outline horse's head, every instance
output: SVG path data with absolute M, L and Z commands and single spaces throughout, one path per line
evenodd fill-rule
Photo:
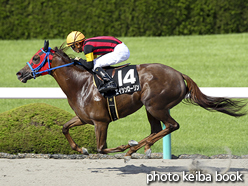
M 45 39 L 44 46 L 44 47 L 39 50 L 30 60 L 25 67 L 24 67 L 16 74 L 18 78 L 21 82 L 26 83 L 28 79 L 35 78 L 41 75 L 45 75 L 49 73 L 50 65 L 51 62 L 55 51 L 50 48 L 49 45 L 49 41 L 46 41 Z

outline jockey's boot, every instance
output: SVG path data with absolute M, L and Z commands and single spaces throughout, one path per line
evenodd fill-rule
M 109 91 L 115 91 L 113 90 L 117 89 L 117 85 L 116 84 L 109 74 L 100 67 L 98 67 L 93 71 L 102 78 L 104 82 L 104 84 L 99 87 L 98 88 L 99 92 L 104 93 L 108 92 Z

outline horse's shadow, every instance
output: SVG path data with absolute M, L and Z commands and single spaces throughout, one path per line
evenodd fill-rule
M 132 165 L 128 165 L 121 167 L 116 167 L 96 168 L 88 168 L 89 171 L 90 169 L 92 173 L 101 173 L 105 171 L 109 171 L 118 172 L 117 174 L 121 175 L 136 174 L 144 173 L 147 174 L 152 172 L 165 173 L 175 173 L 180 174 L 183 172 L 190 172 L 189 167 L 181 166 L 170 166 L 168 167 L 164 166 L 160 166 L 156 167 L 148 166 L 142 164 L 139 166 Z M 248 173 L 248 169 L 246 168 L 230 168 L 227 172 L 231 173 L 232 172 L 242 172 L 247 174 Z M 220 172 L 225 168 L 215 167 L 204 167 L 205 170 L 210 170 L 212 171 L 208 173 L 218 172 Z
M 188 171 L 186 167 L 180 166 L 169 166 L 171 167 L 160 166 L 156 167 L 148 166 L 142 164 L 139 166 L 131 165 L 127 165 L 123 167 L 115 167 L 97 168 L 89 168 L 90 171 L 96 173 L 101 172 L 107 170 L 105 171 L 110 171 L 121 172 L 117 174 L 138 174 L 143 173 L 147 174 L 154 171 L 157 172 L 175 172 L 180 173 L 178 172 Z

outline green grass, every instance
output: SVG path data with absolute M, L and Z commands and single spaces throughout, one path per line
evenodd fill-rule
M 201 87 L 247 87 L 247 83 L 248 75 L 247 71 L 248 57 L 248 34 L 230 34 L 227 35 L 187 36 L 163 37 L 149 37 L 121 38 L 129 48 L 131 53 L 130 59 L 127 62 L 134 64 L 149 63 L 162 63 L 168 65 L 189 76 Z M 180 129 L 172 134 L 172 153 L 176 155 L 183 154 L 193 154 L 197 153 L 207 155 L 225 153 L 225 147 L 229 147 L 234 155 L 248 154 L 247 139 L 248 134 L 247 129 L 247 125 L 248 117 L 234 118 L 223 114 L 205 111 L 204 109 L 191 105 L 186 105 L 181 103 L 171 110 L 172 117 L 180 124 Z M 50 75 L 37 78 L 36 80 L 31 80 L 24 84 L 17 80 L 15 73 L 20 70 L 43 45 L 44 40 L 20 40 L 16 41 L 0 41 L 0 54 L 1 58 L 0 63 L 1 66 L 0 71 L 1 76 L 0 81 L 0 87 L 59 87 Z M 138 141 L 150 134 L 150 126 L 147 120 L 144 108 L 134 114 L 110 124 L 108 134 L 108 146 L 113 147 L 126 144 L 128 140 L 133 139 Z M 43 102 L 53 105 L 73 113 L 66 100 L 35 100 L 31 99 L 21 100 L 18 99 L 14 100 L 0 100 L 0 113 L 28 103 Z M 162 152 L 162 139 L 153 146 L 153 152 Z M 57 39 L 49 41 L 51 47 L 59 46 L 65 41 Z M 68 53 L 78 55 L 69 50 Z M 85 58 L 82 53 L 78 56 Z

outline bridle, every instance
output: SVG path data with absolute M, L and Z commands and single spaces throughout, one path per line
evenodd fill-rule
M 51 69 L 51 64 L 53 57 L 55 53 L 56 52 L 49 47 L 48 48 L 47 52 L 42 49 L 42 48 L 35 54 L 39 55 L 42 62 L 39 63 L 38 66 L 32 62 L 32 59 L 28 62 L 27 63 L 31 70 L 31 74 L 34 79 L 35 79 L 37 75 L 43 75 L 50 74 L 51 76 L 51 71 L 56 70 L 56 69 L 72 65 L 75 63 L 73 62 L 59 66 L 52 68 Z M 42 59 L 43 55 L 44 57 L 42 61 Z M 36 66 L 34 69 L 33 66 Z M 45 53 L 45 57 L 44 55 Z

